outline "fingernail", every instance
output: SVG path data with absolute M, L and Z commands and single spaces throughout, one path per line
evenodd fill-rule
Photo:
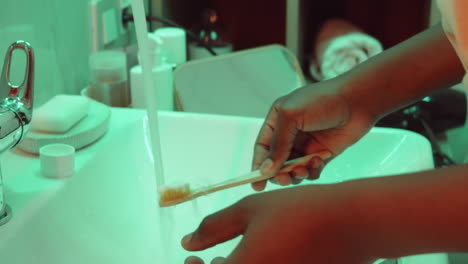
M 182 243 L 184 245 L 188 245 L 188 244 L 191 240 L 193 236 L 193 233 L 191 233 L 189 234 L 184 237 L 183 236 Z
M 212 264 L 220 264 L 224 263 L 226 259 L 222 257 L 215 257 L 217 258 L 213 259 Z
M 260 170 L 262 174 L 268 174 L 270 169 L 273 167 L 273 161 L 269 158 L 265 160 L 260 167 Z

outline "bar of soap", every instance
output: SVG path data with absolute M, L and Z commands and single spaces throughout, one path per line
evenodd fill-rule
M 57 95 L 43 105 L 34 110 L 32 115 L 31 130 L 50 133 L 65 133 L 84 118 L 85 118 L 88 113 L 90 105 L 90 101 L 88 98 L 78 95 Z

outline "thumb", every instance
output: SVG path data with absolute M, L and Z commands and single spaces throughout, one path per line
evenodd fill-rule
M 298 129 L 296 123 L 294 114 L 285 112 L 281 112 L 283 113 L 279 113 L 276 126 L 272 136 L 270 149 L 269 158 L 265 160 L 261 167 L 261 172 L 265 175 L 274 176 L 278 172 L 282 165 L 289 157 L 296 137 L 298 133 Z
M 243 234 L 246 229 L 247 223 L 247 214 L 245 209 L 238 203 L 233 205 L 214 214 L 207 216 L 193 233 L 186 235 L 182 240 L 182 246 L 189 251 L 198 251 L 206 249 L 235 238 L 240 235 Z

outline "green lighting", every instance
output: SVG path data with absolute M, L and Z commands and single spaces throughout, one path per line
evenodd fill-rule
M 201 30 L 199 33 L 199 36 L 202 40 L 204 38 L 206 34 L 205 30 Z
M 412 114 L 417 112 L 418 110 L 419 109 L 415 106 L 413 106 L 409 108 L 404 110 L 404 114 Z
M 218 34 L 214 31 L 211 31 L 211 39 L 216 40 L 218 38 Z

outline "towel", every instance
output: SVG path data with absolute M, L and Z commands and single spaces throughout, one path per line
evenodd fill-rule
M 349 22 L 339 19 L 333 19 L 324 23 L 317 36 L 314 49 L 315 55 L 310 65 L 310 74 L 318 81 L 330 79 L 342 74 L 348 71 L 359 64 L 383 51 L 381 43 L 375 38 L 365 33 L 360 29 Z

